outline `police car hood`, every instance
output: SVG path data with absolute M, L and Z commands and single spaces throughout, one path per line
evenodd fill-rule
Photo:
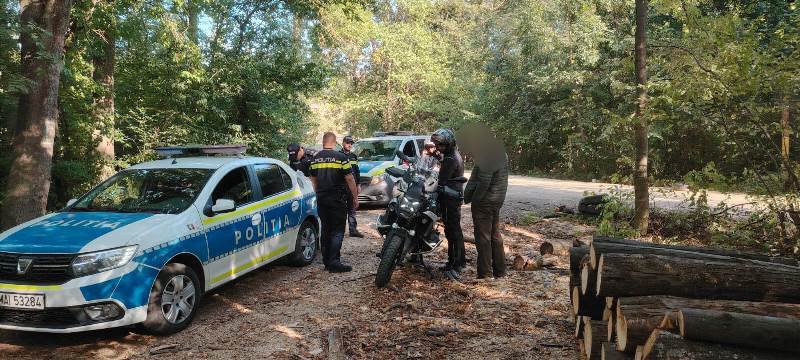
M 390 167 L 395 163 L 392 161 L 359 161 L 358 163 L 359 171 L 362 176 L 376 176 L 384 173 L 386 168 Z
M 152 234 L 167 219 L 175 216 L 146 213 L 82 212 L 61 212 L 44 216 L 20 225 L 0 234 L 0 252 L 35 253 L 76 253 L 107 249 L 118 247 L 133 243 L 137 239 L 147 234 Z

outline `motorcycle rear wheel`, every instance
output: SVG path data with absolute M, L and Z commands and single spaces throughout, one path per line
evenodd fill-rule
M 386 286 L 390 280 L 394 269 L 397 263 L 397 260 L 403 248 L 404 239 L 403 237 L 393 232 L 387 235 L 388 242 L 382 254 L 376 275 L 375 283 L 377 287 L 381 288 Z

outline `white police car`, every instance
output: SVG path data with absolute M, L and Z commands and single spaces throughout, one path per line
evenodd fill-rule
M 386 168 L 402 165 L 402 161 L 396 154 L 396 150 L 401 150 L 407 156 L 411 158 L 419 156 L 424 147 L 425 141 L 429 140 L 431 136 L 421 135 L 416 135 L 412 132 L 406 131 L 396 131 L 394 132 L 375 132 L 371 138 L 360 139 L 354 144 L 353 153 L 358 156 L 358 164 L 360 175 L 359 184 L 360 188 L 359 197 L 359 203 L 365 205 L 387 205 L 393 197 L 394 181 L 386 172 Z
M 59 333 L 73 332 L 138 324 L 154 334 L 173 334 L 189 325 L 204 293 L 263 265 L 282 258 L 291 265 L 302 266 L 310 264 L 316 255 L 320 225 L 316 210 L 316 199 L 310 181 L 274 159 L 241 156 L 242 146 L 197 147 L 161 148 L 165 154 L 181 156 L 140 164 L 121 171 L 60 211 L 27 222 L 0 234 L 0 328 Z M 193 154 L 223 153 L 229 156 L 186 156 Z

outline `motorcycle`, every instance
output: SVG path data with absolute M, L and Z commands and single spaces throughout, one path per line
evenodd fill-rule
M 391 176 L 400 179 L 394 184 L 397 188 L 397 195 L 390 201 L 384 214 L 379 217 L 377 230 L 384 238 L 384 242 L 380 256 L 380 261 L 376 275 L 375 285 L 382 288 L 388 284 L 396 266 L 404 262 L 408 256 L 417 261 L 430 273 L 429 269 L 425 266 L 422 255 L 434 251 L 442 242 L 438 228 L 438 221 L 441 214 L 439 207 L 439 196 L 446 196 L 459 198 L 463 195 L 459 191 L 449 187 L 438 187 L 438 172 L 419 166 L 399 150 L 397 156 L 409 165 L 407 170 L 395 167 L 388 168 L 386 172 Z M 462 177 L 455 179 L 460 182 L 466 182 L 466 178 Z

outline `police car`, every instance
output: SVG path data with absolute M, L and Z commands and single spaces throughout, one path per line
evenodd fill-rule
M 274 159 L 243 156 L 244 146 L 160 147 L 164 159 L 140 164 L 121 171 L 78 199 L 71 200 L 65 209 L 22 224 L 0 234 L 0 328 L 57 333 L 65 333 L 138 324 L 153 334 L 169 334 L 182 330 L 193 320 L 202 294 L 275 260 L 282 259 L 290 265 L 303 266 L 310 264 L 316 255 L 320 225 L 314 192 L 309 179 L 295 173 L 285 164 Z
M 360 188 L 359 203 L 365 205 L 387 205 L 392 198 L 394 180 L 386 173 L 386 169 L 394 166 L 403 165 L 401 159 L 395 154 L 399 148 L 407 157 L 418 157 L 424 147 L 425 141 L 429 140 L 431 136 L 417 135 L 408 131 L 397 131 L 395 132 L 375 132 L 372 137 L 359 140 L 354 144 L 353 153 L 357 155 L 360 174 L 359 184 Z

